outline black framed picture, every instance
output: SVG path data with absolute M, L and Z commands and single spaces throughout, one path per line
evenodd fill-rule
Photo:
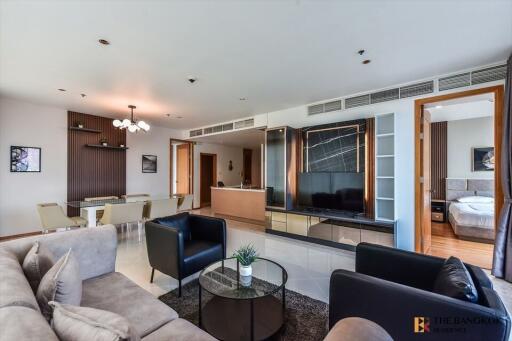
M 157 173 L 157 156 L 155 155 L 142 155 L 142 172 L 145 173 Z
M 473 148 L 472 163 L 473 167 L 472 171 L 494 171 L 495 167 L 495 158 L 494 147 L 483 147 L 481 148 Z
M 10 172 L 41 172 L 41 148 L 37 147 L 15 146 L 10 146 Z

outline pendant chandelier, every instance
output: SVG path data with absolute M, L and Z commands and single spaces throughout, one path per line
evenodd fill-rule
M 115 127 L 121 129 L 126 129 L 130 132 L 132 133 L 137 132 L 142 129 L 142 131 L 146 132 L 149 131 L 150 127 L 148 124 L 141 120 L 142 121 L 135 121 L 134 119 L 134 115 L 133 110 L 137 107 L 133 105 L 130 105 L 127 107 L 131 109 L 131 119 L 125 119 L 121 121 L 121 120 L 117 119 L 113 121 L 114 128 Z

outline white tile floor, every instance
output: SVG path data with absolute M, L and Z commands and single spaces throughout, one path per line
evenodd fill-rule
M 287 288 L 316 299 L 328 302 L 329 279 L 333 269 L 345 269 L 354 270 L 354 253 L 346 251 L 272 235 L 265 233 L 262 227 L 246 223 L 231 220 L 227 220 L 227 256 L 231 255 L 236 248 L 249 243 L 255 246 L 261 257 L 268 258 L 277 262 L 285 268 L 288 274 Z M 139 243 L 135 225 L 131 233 L 123 235 L 119 234 L 119 242 L 116 269 L 156 296 L 162 295 L 176 288 L 178 284 L 177 280 L 156 271 L 153 284 L 149 283 L 151 269 L 148 260 L 144 235 Z M 197 276 L 196 275 L 186 279 L 184 283 Z M 209 213 L 203 210 L 202 214 Z
M 267 234 L 263 231 L 263 227 L 227 219 L 227 256 L 231 255 L 235 248 L 250 243 L 256 247 L 261 256 L 275 261 L 282 265 L 288 272 L 287 288 L 316 299 L 328 302 L 329 279 L 333 270 L 338 269 L 355 270 L 355 253 L 342 250 Z M 151 270 L 148 260 L 144 235 L 140 243 L 135 225 L 130 234 L 119 234 L 119 242 L 116 269 L 156 296 L 161 295 L 177 288 L 178 281 L 157 271 L 155 273 L 154 283 L 149 283 Z M 512 284 L 490 276 L 509 311 L 512 311 Z M 208 215 L 210 210 L 197 211 L 197 213 Z M 184 280 L 183 284 L 198 276 L 197 274 Z

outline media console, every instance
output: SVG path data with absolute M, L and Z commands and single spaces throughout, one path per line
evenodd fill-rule
M 266 232 L 273 234 L 348 250 L 354 251 L 357 244 L 361 242 L 366 242 L 394 247 L 395 245 L 395 238 L 396 222 L 378 221 L 359 215 L 327 210 L 296 209 L 285 210 L 266 208 Z

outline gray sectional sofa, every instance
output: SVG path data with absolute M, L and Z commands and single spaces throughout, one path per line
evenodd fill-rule
M 34 294 L 21 267 L 25 256 L 36 240 L 50 250 L 58 259 L 71 248 L 79 264 L 82 281 L 82 306 L 111 311 L 125 317 L 144 341 L 165 340 L 209 341 L 215 339 L 191 323 L 178 317 L 176 312 L 120 273 L 115 272 L 115 266 L 117 243 L 116 227 L 109 225 L 103 227 L 82 229 L 14 240 L 0 243 L 0 340 L 59 340 L 42 314 Z

